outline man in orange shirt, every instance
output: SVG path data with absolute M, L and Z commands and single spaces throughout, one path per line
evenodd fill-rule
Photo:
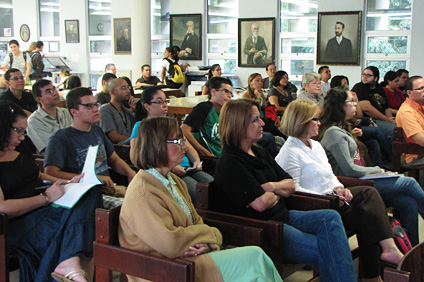
M 424 79 L 420 76 L 413 76 L 406 81 L 405 88 L 409 96 L 400 108 L 397 114 L 396 119 L 397 126 L 402 127 L 407 138 L 407 142 L 414 143 L 424 147 L 424 107 L 423 109 L 424 101 Z M 424 165 L 424 158 L 417 155 L 405 154 L 405 159 L 408 164 L 415 166 L 420 166 Z

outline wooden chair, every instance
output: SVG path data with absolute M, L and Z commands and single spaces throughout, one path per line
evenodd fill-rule
M 126 162 L 127 164 L 132 165 L 130 158 L 130 147 L 129 145 L 115 144 L 114 145 L 114 149 L 118 156 Z
M 415 282 L 420 282 L 424 281 L 424 241 L 409 251 L 404 257 L 399 264 L 396 270 L 392 269 L 384 269 L 384 281 L 403 282 L 408 282 L 406 281 Z
M 420 167 L 412 167 L 402 164 L 401 161 L 402 154 L 413 154 L 417 155 L 424 156 L 424 147 L 420 146 L 421 145 L 406 142 L 406 135 L 401 127 L 395 127 L 393 135 L 393 146 L 392 150 L 393 154 L 392 159 L 392 170 L 394 171 L 401 172 L 407 170 L 409 176 L 414 177 L 419 183 L 419 171 L 424 170 L 424 166 Z
M 8 219 L 6 214 L 2 213 L 0 213 L 0 281 L 3 281 L 8 282 L 9 280 L 9 254 L 7 240 L 7 227 Z
M 112 281 L 112 271 L 115 271 L 154 281 L 194 281 L 194 262 L 183 259 L 171 259 L 153 256 L 128 249 L 119 246 L 118 233 L 120 206 L 110 210 L 96 209 L 96 239 L 94 243 L 94 264 L 96 268 L 96 281 L 101 281 L 103 282 Z M 263 229 L 220 221 L 215 219 L 204 219 L 206 224 L 217 227 L 223 235 L 225 244 L 236 245 L 234 246 L 255 245 L 259 246 L 264 239 L 264 231 Z

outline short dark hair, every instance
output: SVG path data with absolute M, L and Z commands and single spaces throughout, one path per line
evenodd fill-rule
M 211 97 L 211 90 L 213 89 L 218 90 L 222 85 L 223 84 L 227 84 L 231 86 L 232 86 L 232 82 L 228 79 L 221 77 L 212 77 L 209 81 L 209 85 L 208 98 L 210 101 Z
M 338 76 L 334 76 L 331 80 L 330 87 L 332 88 L 342 86 L 342 83 L 343 79 L 346 79 L 349 86 L 349 80 L 346 76 L 342 75 L 336 75 Z
M 407 79 L 406 83 L 405 81 L 405 86 L 404 86 L 406 91 L 409 90 L 413 90 L 413 84 L 415 80 L 420 79 L 423 77 L 421 76 L 415 75 L 417 76 L 413 76 Z
M 276 65 L 273 63 L 268 63 L 266 66 L 266 71 L 268 71 L 268 67 L 271 65 L 275 65 L 274 66 Z
M 66 101 L 67 107 L 72 116 L 71 109 L 78 109 L 79 107 L 80 101 L 81 103 L 80 98 L 86 96 L 93 96 L 93 94 L 91 90 L 87 88 L 83 87 L 80 87 L 73 89 L 67 94 L 66 99 Z
M 145 64 L 141 66 L 141 71 L 143 72 L 145 67 L 150 67 L 150 65 L 149 64 Z
M 277 71 L 275 74 L 273 80 L 272 78 L 272 82 L 273 86 L 279 86 L 280 84 L 280 80 L 281 80 L 283 76 L 287 74 L 288 75 L 285 71 Z M 287 83 L 287 86 L 285 87 L 287 90 L 288 85 Z
M 45 45 L 44 44 L 42 41 L 37 41 L 36 44 L 36 48 L 40 48 Z
M 104 75 L 103 73 L 102 80 L 103 81 L 109 81 L 111 79 L 116 79 L 117 77 L 115 74 L 111 73 L 105 73 Z
M 343 29 L 345 28 L 345 24 L 342 22 L 338 21 L 337 20 L 336 25 L 338 24 L 342 25 Z
M 18 46 L 19 46 L 19 42 L 17 40 L 13 39 L 9 41 L 9 46 L 12 44 L 14 44 Z
M 21 72 L 20 70 L 15 68 L 10 68 L 12 69 L 7 70 L 5 74 L 4 75 L 6 81 L 10 81 L 11 75 L 11 73 L 17 72 Z
M 367 69 L 373 72 L 374 77 L 378 78 L 377 79 L 376 84 L 378 84 L 379 77 L 380 73 L 378 68 L 374 66 L 369 66 L 367 67 L 363 70 Z
M 27 117 L 24 111 L 18 105 L 13 102 L 6 100 L 2 100 L 4 101 L 0 101 L 0 151 L 3 151 L 9 144 L 10 135 L 13 123 L 17 122 L 18 117 L 26 118 Z
M 403 73 L 405 73 L 409 74 L 409 71 L 405 69 L 398 69 L 396 72 L 396 73 L 399 77 L 402 76 Z
M 73 75 L 69 77 L 66 84 L 66 89 L 72 89 L 83 86 L 82 85 L 81 80 L 78 75 Z
M 32 86 L 32 93 L 34 97 L 34 98 L 43 96 L 41 94 L 41 88 L 42 88 L 52 83 L 50 80 L 42 79 L 38 81 Z
M 329 66 L 322 66 L 318 69 L 318 73 L 321 74 L 325 69 L 329 69 Z
M 106 71 L 111 67 L 116 65 L 112 63 L 108 63 L 107 65 L 106 63 L 105 70 Z

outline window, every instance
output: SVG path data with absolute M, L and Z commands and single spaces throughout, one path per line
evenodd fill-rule
M 5 1 L 1 1 L 0 8 L 0 15 L 1 19 L 0 24 L 0 37 L 12 37 L 14 36 L 13 25 L 13 7 L 12 0 L 3 0 Z
M 239 0 L 208 0 L 208 22 L 207 27 L 208 31 L 207 38 L 207 65 L 220 64 L 223 74 L 232 74 L 236 73 L 237 63 L 237 51 L 238 11 Z
M 89 0 L 88 3 L 89 7 L 88 11 L 89 27 L 90 61 L 90 85 L 93 89 L 97 88 L 97 80 L 101 75 L 105 67 L 105 65 L 112 62 L 112 23 L 111 4 L 111 0 Z
M 379 68 L 380 72 L 380 77 L 383 77 L 388 70 L 396 70 L 400 68 L 408 68 L 410 57 L 410 42 L 412 18 L 412 0 L 368 0 L 366 4 L 367 8 L 366 25 L 366 31 L 365 35 L 366 39 L 365 62 L 366 66 L 373 65 Z
M 169 42 L 170 19 L 170 0 L 151 0 L 151 18 L 152 22 L 151 25 L 152 29 L 151 34 L 151 58 L 152 56 L 151 66 L 152 74 L 160 77 L 162 69 L 162 60 L 164 57 L 163 53 L 165 48 L 169 47 L 170 41 Z
M 59 19 L 59 10 L 60 6 L 59 4 L 59 0 L 39 0 L 39 4 L 40 26 L 40 37 L 56 37 L 60 36 Z
M 303 74 L 309 71 L 314 71 L 316 55 L 316 37 L 317 27 L 318 5 L 318 0 L 281 0 L 280 5 L 280 66 L 276 68 L 288 72 L 290 82 L 300 87 Z

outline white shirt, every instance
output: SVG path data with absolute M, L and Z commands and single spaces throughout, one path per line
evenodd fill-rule
M 335 176 L 329 163 L 325 151 L 319 142 L 310 139 L 309 142 L 311 145 L 312 149 L 306 146 L 299 138 L 289 137 L 281 149 L 279 153 L 275 158 L 276 162 L 292 177 L 295 183 L 296 191 L 320 194 L 331 194 L 335 187 L 344 187 Z

